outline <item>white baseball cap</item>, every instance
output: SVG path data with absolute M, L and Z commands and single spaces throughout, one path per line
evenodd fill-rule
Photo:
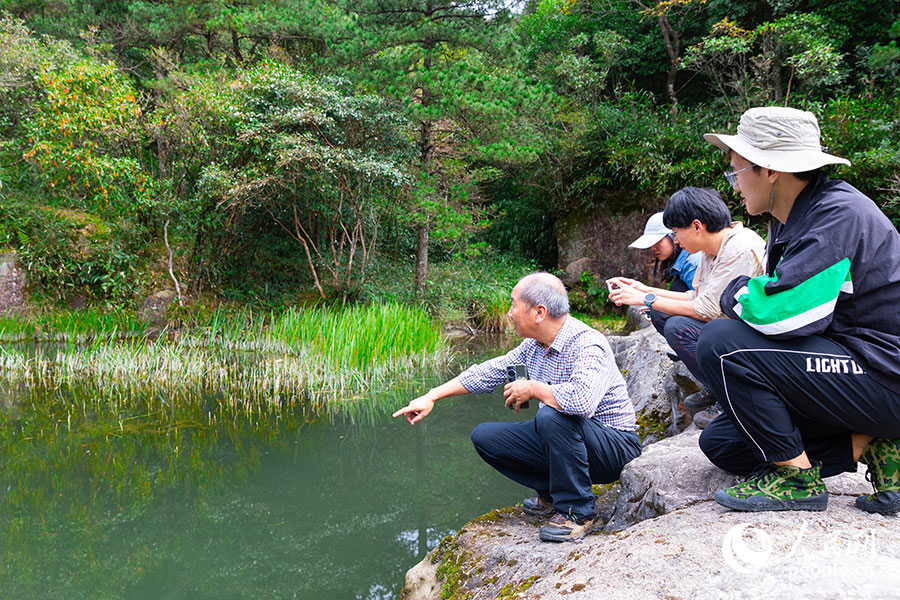
M 750 162 L 764 168 L 787 173 L 796 173 L 814 170 L 828 164 L 851 165 L 850 161 L 824 152 L 820 142 L 820 129 L 814 113 L 793 108 L 772 106 L 751 108 L 744 112 L 740 119 L 736 135 L 706 133 L 703 138 L 723 150 L 732 150 Z
M 630 244 L 628 248 L 645 249 L 650 248 L 673 231 L 663 225 L 663 212 L 658 212 L 651 216 L 648 220 L 645 226 L 643 235 Z

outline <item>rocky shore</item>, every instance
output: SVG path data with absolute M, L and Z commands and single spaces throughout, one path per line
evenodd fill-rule
M 697 388 L 684 368 L 666 358 L 664 340 L 652 329 L 642 328 L 627 336 L 609 338 L 639 414 L 645 441 L 644 454 L 627 465 L 618 484 L 594 488 L 602 507 L 603 526 L 579 542 L 547 544 L 537 540 L 538 518 L 525 515 L 518 506 L 499 509 L 471 521 L 455 535 L 444 539 L 423 561 L 408 571 L 401 599 L 410 600 L 514 598 L 543 599 L 609 598 L 687 600 L 814 598 L 900 599 L 900 518 L 868 514 L 854 508 L 854 497 L 872 491 L 862 471 L 825 479 L 831 497 L 826 512 L 739 513 L 722 507 L 710 499 L 715 490 L 738 480 L 710 464 L 696 444 L 700 431 L 692 426 L 681 432 L 678 422 L 673 423 L 671 404 Z

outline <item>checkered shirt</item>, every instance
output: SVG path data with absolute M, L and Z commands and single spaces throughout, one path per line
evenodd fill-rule
M 622 431 L 633 431 L 637 429 L 633 404 L 629 398 L 624 379 L 616 364 L 609 344 L 605 336 L 569 315 L 550 346 L 546 347 L 535 339 L 529 338 L 505 355 L 472 366 L 459 375 L 459 382 L 471 393 L 490 393 L 499 385 L 506 383 L 506 367 L 515 364 L 526 364 L 530 379 L 550 384 L 553 396 L 564 413 L 595 419 L 608 426 Z M 542 404 L 539 409 L 552 409 Z

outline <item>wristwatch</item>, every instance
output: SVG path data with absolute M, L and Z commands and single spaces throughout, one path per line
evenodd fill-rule
M 647 308 L 652 308 L 651 304 L 657 300 L 657 296 L 656 294 L 651 292 L 651 293 L 646 294 L 644 298 L 644 303 Z

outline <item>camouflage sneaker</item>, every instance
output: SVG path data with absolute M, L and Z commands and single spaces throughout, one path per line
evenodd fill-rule
M 790 466 L 767 465 L 761 472 L 752 476 L 746 481 L 726 489 L 719 489 L 713 498 L 722 505 L 735 510 L 748 511 L 801 510 L 825 510 L 827 506 L 828 494 L 820 475 L 820 464 L 815 462 L 811 468 L 806 469 Z
M 888 515 L 900 512 L 900 439 L 875 438 L 863 451 L 860 457 L 860 461 L 868 466 L 866 477 L 873 485 L 875 493 L 856 498 L 856 506 L 866 512 L 883 514 Z
M 527 498 L 522 502 L 523 508 L 523 512 L 530 515 L 543 517 L 551 515 L 556 512 L 553 504 L 552 499 L 547 499 L 539 496 L 537 497 Z
M 597 519 L 596 515 L 590 519 L 585 519 L 580 522 L 572 521 L 562 513 L 556 512 L 547 524 L 543 525 L 539 530 L 539 537 L 541 541 L 559 542 L 570 541 L 580 539 L 589 533 Z

